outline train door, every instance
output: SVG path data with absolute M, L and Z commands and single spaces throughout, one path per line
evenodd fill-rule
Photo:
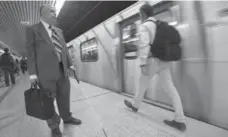
M 132 21 L 126 22 L 126 26 L 123 27 L 122 32 L 122 44 L 125 48 L 124 49 L 124 58 L 123 62 L 124 66 L 123 72 L 124 70 L 124 84 L 125 92 L 129 93 L 130 94 L 134 94 L 134 86 L 137 79 L 139 73 L 139 69 L 137 63 L 137 50 L 135 50 L 137 45 L 138 45 L 138 29 L 137 29 L 140 22 L 139 20 L 136 20 Z
M 139 63 L 137 59 L 137 54 L 134 50 L 134 48 L 125 48 L 129 46 L 135 47 L 134 46 L 134 44 L 138 45 L 139 44 L 138 33 L 138 29 L 141 22 L 138 17 L 134 17 L 124 21 L 123 25 L 120 26 L 122 35 L 122 41 L 121 42 L 125 49 L 123 65 L 124 77 L 124 89 L 125 93 L 133 95 L 135 95 L 136 91 L 135 92 L 135 87 L 139 82 L 140 73 L 141 69 L 140 70 L 138 62 Z M 160 5 L 155 7 L 156 13 L 155 18 L 161 20 L 169 22 L 172 25 L 177 25 L 178 23 L 175 16 L 170 8 L 176 6 L 175 3 L 170 2 L 166 2 L 162 5 L 161 3 Z M 165 104 L 170 105 L 172 104 L 170 99 L 162 88 L 160 83 L 158 83 L 157 86 L 157 91 L 151 91 L 152 88 L 149 87 L 145 95 L 145 98 L 151 101 Z M 135 26 L 137 28 L 134 30 Z M 152 86 L 152 82 L 150 85 Z
M 227 129 L 228 129 L 228 101 L 227 103 L 228 92 L 226 92 L 228 88 L 228 84 L 227 83 L 228 79 L 227 75 L 228 71 L 228 56 L 227 52 L 228 46 L 227 47 L 228 41 L 227 37 L 228 29 L 228 2 L 226 1 L 215 2 L 213 1 L 209 2 L 207 1 L 203 1 L 202 3 L 201 1 L 203 12 L 204 25 L 207 38 L 207 45 L 210 50 L 211 69 L 212 83 L 212 93 L 208 93 L 206 94 L 210 94 L 210 98 L 204 98 L 204 100 L 210 100 L 210 106 L 208 106 L 204 109 L 210 110 L 210 113 L 206 115 L 212 124 L 219 125 Z

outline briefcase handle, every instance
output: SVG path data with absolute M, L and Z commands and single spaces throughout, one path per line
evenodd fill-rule
M 40 89 L 40 87 L 38 83 L 36 84 L 31 84 L 30 89 Z
M 41 95 L 41 93 L 39 89 L 40 89 L 40 88 L 39 84 L 34 84 L 36 85 L 31 84 L 30 89 L 34 89 L 32 91 L 35 89 L 38 94 Z
M 40 88 L 36 83 L 36 85 L 32 85 L 32 83 L 30 86 L 30 90 L 28 90 L 24 93 L 27 94 L 28 94 L 28 96 L 34 95 L 34 91 L 37 95 L 38 98 L 38 96 L 41 97 L 43 96 L 43 93 L 41 93 L 41 89 Z

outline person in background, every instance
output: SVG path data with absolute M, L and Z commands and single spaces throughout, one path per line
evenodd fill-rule
M 176 88 L 175 87 L 170 72 L 171 62 L 165 62 L 153 57 L 152 53 L 150 51 L 150 44 L 153 43 L 155 37 L 156 31 L 156 25 L 154 22 L 157 20 L 153 17 L 153 11 L 152 7 L 148 4 L 144 4 L 140 9 L 140 15 L 142 23 L 141 24 L 139 28 L 139 40 L 140 38 L 139 45 L 139 56 L 138 56 L 140 68 L 141 68 L 141 73 L 140 77 L 139 84 L 136 85 L 136 94 L 134 99 L 132 103 L 129 101 L 125 100 L 124 102 L 126 106 L 130 108 L 134 111 L 137 112 L 143 99 L 145 92 L 148 88 L 151 83 L 150 83 L 152 78 L 157 75 L 159 79 L 159 83 L 160 81 L 166 92 L 172 100 L 174 109 L 175 111 L 175 116 L 174 120 L 170 121 L 171 120 L 164 120 L 164 123 L 179 130 L 184 131 L 186 130 L 185 119 L 181 100 Z M 152 87 L 152 91 L 155 92 L 156 88 L 157 79 L 155 79 L 155 80 Z
M 16 60 L 15 64 L 16 62 L 15 66 L 16 64 L 15 71 L 15 72 L 18 76 L 20 71 L 19 66 L 19 61 L 16 57 L 15 62 Z
M 9 77 L 11 78 L 11 82 L 14 86 L 15 82 L 15 79 L 14 72 L 16 65 L 15 61 L 13 57 L 9 52 L 9 50 L 10 49 L 6 48 L 5 47 L 4 52 L 1 56 L 0 59 L 0 67 L 2 68 L 4 75 L 5 81 L 5 85 L 8 87 L 10 84 Z
M 25 57 L 22 57 L 22 58 L 20 62 L 20 66 L 23 74 L 25 74 L 25 73 L 27 69 L 27 61 Z
M 73 117 L 70 111 L 70 83 L 68 73 L 69 69 L 75 70 L 73 65 L 61 30 L 54 26 L 57 22 L 56 12 L 55 8 L 50 5 L 41 5 L 40 9 L 41 21 L 38 23 L 28 27 L 26 30 L 26 36 L 27 38 L 26 47 L 28 55 L 28 70 L 30 77 L 30 81 L 32 85 L 39 83 L 42 88 L 48 96 L 52 99 L 54 104 L 55 97 L 57 102 L 59 112 L 60 116 L 57 113 L 55 113 L 51 119 L 47 120 L 47 124 L 52 131 L 52 137 L 63 137 L 59 127 L 60 123 L 60 117 L 63 119 L 64 124 L 80 125 L 82 121 Z

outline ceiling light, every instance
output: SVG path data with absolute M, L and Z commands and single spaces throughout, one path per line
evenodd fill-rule
M 58 13 L 59 14 L 61 9 L 63 6 L 65 2 L 65 0 L 56 0 L 55 9 L 56 7 L 56 14 L 58 17 Z

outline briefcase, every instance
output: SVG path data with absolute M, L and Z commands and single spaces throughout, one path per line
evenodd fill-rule
M 54 113 L 54 105 L 53 100 L 52 98 L 47 96 L 41 88 L 39 88 L 31 86 L 30 89 L 29 89 L 24 92 L 25 102 L 26 112 L 29 116 L 43 120 L 47 120 L 51 118 L 53 118 L 52 117 Z

